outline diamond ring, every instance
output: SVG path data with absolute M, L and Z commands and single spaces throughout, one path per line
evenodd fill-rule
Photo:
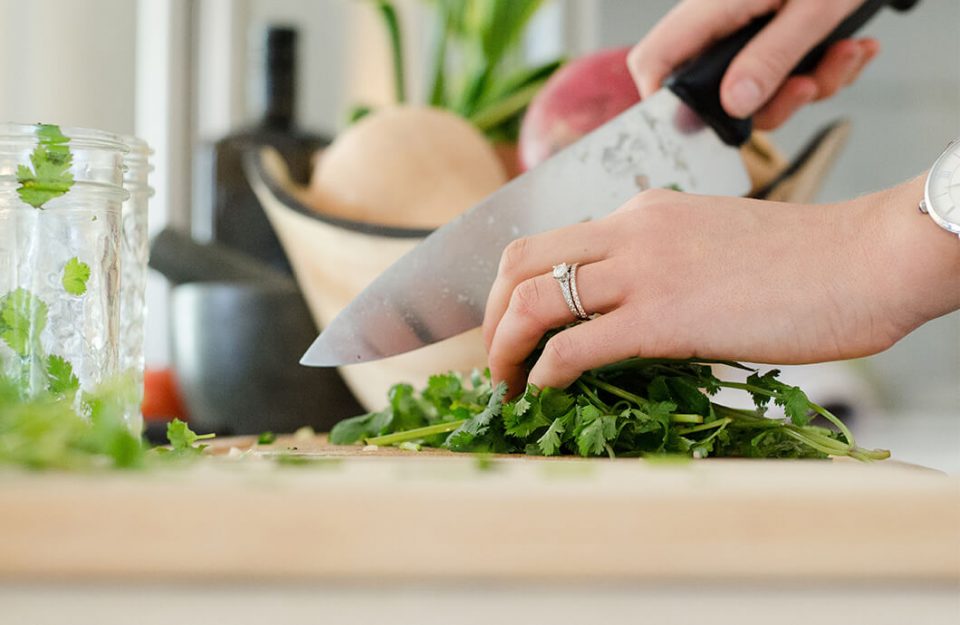
M 565 263 L 561 263 L 553 267 L 553 278 L 559 283 L 563 297 L 569 309 L 576 319 L 581 320 L 589 320 L 590 316 L 586 312 L 582 305 L 577 288 L 576 275 L 579 264 L 575 263 L 569 266 Z

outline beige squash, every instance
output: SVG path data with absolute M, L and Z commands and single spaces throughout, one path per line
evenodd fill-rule
M 315 209 L 328 215 L 372 224 L 410 228 L 434 228 L 445 223 L 485 197 L 505 183 L 507 176 L 495 150 L 480 132 L 463 119 L 449 112 L 431 108 L 403 106 L 384 109 L 368 116 L 342 133 L 318 160 L 310 186 L 309 201 Z

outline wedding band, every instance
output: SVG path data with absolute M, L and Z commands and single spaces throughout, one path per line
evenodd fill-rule
M 569 283 L 572 299 L 576 309 L 575 313 L 578 319 L 583 320 L 587 320 L 591 317 L 586 312 L 581 302 L 577 288 L 577 282 L 576 277 L 579 264 L 575 263 L 570 267 L 569 274 L 570 278 Z
M 576 271 L 578 267 L 578 262 L 569 267 L 566 263 L 561 263 L 553 267 L 553 277 L 559 283 L 563 297 L 569 309 L 576 319 L 581 320 L 588 320 L 590 317 L 585 311 L 582 306 L 576 286 Z

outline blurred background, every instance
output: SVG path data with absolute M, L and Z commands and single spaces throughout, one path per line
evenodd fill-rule
M 267 144 L 288 146 L 280 151 L 312 151 L 339 135 L 358 105 L 377 107 L 390 103 L 396 94 L 390 44 L 375 2 L 357 0 L 0 0 L 0 119 L 24 122 L 47 121 L 138 134 L 155 148 L 150 230 L 155 235 L 171 225 L 201 243 L 217 240 L 217 207 L 229 178 L 241 170 L 238 146 L 272 132 Z M 844 117 L 853 124 L 849 141 L 823 181 L 819 200 L 841 200 L 893 185 L 926 170 L 950 139 L 960 134 L 960 3 L 927 1 L 905 17 L 886 12 L 866 28 L 882 42 L 883 52 L 855 85 L 831 100 L 808 108 L 770 139 L 789 159 L 827 124 Z M 840 378 L 860 401 L 885 414 L 957 415 L 960 411 L 960 316 L 953 314 L 928 324 L 887 352 L 859 362 L 806 368 L 797 376 L 828 388 Z M 673 3 L 667 0 L 546 0 L 508 53 L 507 64 L 535 67 L 561 57 L 574 58 L 597 49 L 635 44 Z M 207 293 L 189 295 L 189 302 L 172 302 L 171 282 L 154 272 L 149 287 L 148 368 L 161 371 L 179 358 L 195 369 L 209 362 L 208 356 L 184 355 L 182 344 L 201 343 L 212 331 L 182 317 L 197 307 L 216 311 Z M 404 37 L 406 86 L 411 102 L 426 101 L 438 28 L 434 2 L 403 0 L 396 3 Z M 956 455 L 959 435 L 953 420 L 930 421 L 930 428 L 949 422 L 943 455 Z M 266 94 L 285 90 L 291 80 L 294 107 L 270 102 Z M 290 165 L 295 179 L 309 176 L 308 160 Z M 248 299 L 220 295 L 230 307 L 253 307 Z M 294 118 L 268 129 L 266 119 L 280 114 Z M 230 325 L 229 313 L 216 313 L 220 325 Z M 244 369 L 245 376 L 265 375 L 261 370 Z M 291 354 L 307 346 L 294 344 Z M 193 258 L 179 247 L 181 258 Z

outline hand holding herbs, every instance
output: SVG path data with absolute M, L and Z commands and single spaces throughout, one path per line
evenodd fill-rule
M 900 209 L 923 195 L 921 177 L 896 188 L 834 204 L 790 205 L 744 198 L 705 196 L 655 189 L 638 194 L 610 216 L 529 237 L 507 246 L 488 301 L 483 328 L 493 380 L 506 380 L 511 389 L 523 389 L 527 380 L 540 387 L 566 387 L 585 371 L 633 356 L 675 358 L 730 358 L 761 363 L 802 364 L 858 358 L 885 350 L 920 324 L 956 308 L 960 290 L 954 265 L 933 263 L 935 254 L 954 259 L 959 248 L 943 249 L 930 237 L 928 254 L 919 243 L 934 233 Z M 572 317 L 548 268 L 560 261 L 581 263 L 576 280 L 585 311 L 601 316 L 553 335 L 529 371 L 525 361 L 548 331 L 566 325 Z M 862 228 L 864 218 L 883 225 L 883 238 Z M 916 252 L 904 255 L 903 240 L 916 241 Z M 943 246 L 956 242 L 943 236 Z
M 735 362 L 652 359 L 631 359 L 584 374 L 567 390 L 529 386 L 523 394 L 505 404 L 506 384 L 491 385 L 488 375 L 474 374 L 469 385 L 455 373 L 433 376 L 418 396 L 410 385 L 398 384 L 390 391 L 389 404 L 384 410 L 344 420 L 334 427 L 329 438 L 335 444 L 399 445 L 409 443 L 464 452 L 625 457 L 675 455 L 696 457 L 813 458 L 847 456 L 861 460 L 879 460 L 889 457 L 889 451 L 860 449 L 848 428 L 826 409 L 810 401 L 802 390 L 779 381 L 777 370 L 762 374 L 752 372 L 745 383 L 723 381 L 714 376 L 710 365 L 720 364 L 747 369 Z M 711 399 L 723 387 L 748 392 L 757 407 L 751 411 L 719 405 Z M 764 413 L 771 404 L 781 407 L 787 416 L 783 419 L 768 418 Z M 837 430 L 811 424 L 812 419 L 819 415 Z

